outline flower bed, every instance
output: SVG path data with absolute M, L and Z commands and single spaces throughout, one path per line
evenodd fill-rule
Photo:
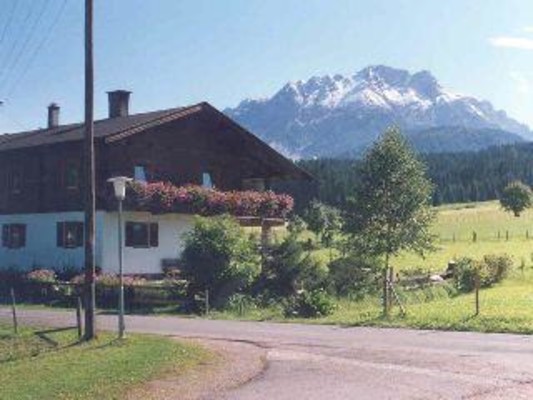
M 183 213 L 183 212 L 209 216 L 227 213 L 236 216 L 249 216 L 267 218 L 285 218 L 292 209 L 294 203 L 291 196 L 284 194 L 277 194 L 271 191 L 262 192 L 252 191 L 232 191 L 224 192 L 192 185 L 182 186 L 176 186 L 170 183 L 162 182 L 143 184 L 135 183 L 129 186 L 128 193 L 125 204 L 127 208 L 143 211 L 148 211 L 155 214 L 176 212 Z

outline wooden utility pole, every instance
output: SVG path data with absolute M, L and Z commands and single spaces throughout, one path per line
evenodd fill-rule
M 84 150 L 85 190 L 85 288 L 85 340 L 90 340 L 96 337 L 95 309 L 96 307 L 95 300 L 95 170 L 94 137 L 93 108 L 94 96 L 93 91 L 94 87 L 93 60 L 93 0 L 85 0 L 85 146 Z

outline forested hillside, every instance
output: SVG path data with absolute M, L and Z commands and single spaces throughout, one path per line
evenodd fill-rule
M 533 184 L 533 143 L 528 143 L 489 148 L 478 152 L 471 152 L 428 154 L 419 156 L 426 162 L 429 176 L 435 185 L 433 201 L 435 205 L 447 203 L 481 201 L 497 199 L 500 192 L 506 184 L 513 180 L 521 180 L 529 184 Z M 309 198 L 316 197 L 322 201 L 337 206 L 342 206 L 350 196 L 358 178 L 357 173 L 358 160 L 338 159 L 299 160 L 299 165 L 311 173 L 317 180 L 314 185 L 291 183 L 280 185 L 275 189 L 287 191 L 295 197 L 298 207 L 305 203 Z

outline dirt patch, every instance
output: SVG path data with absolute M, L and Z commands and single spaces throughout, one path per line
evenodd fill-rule
M 195 340 L 189 341 L 206 347 L 214 353 L 216 357 L 191 369 L 180 375 L 167 377 L 152 381 L 143 386 L 132 391 L 125 397 L 129 400 L 200 400 L 215 399 L 222 396 L 224 392 L 237 387 L 253 379 L 263 371 L 266 365 L 266 350 L 249 343 L 215 340 Z

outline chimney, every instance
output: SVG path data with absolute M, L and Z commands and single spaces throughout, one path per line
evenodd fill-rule
M 48 129 L 54 128 L 59 126 L 59 117 L 60 107 L 55 103 L 51 103 L 48 107 Z
M 129 97 L 131 92 L 124 90 L 116 90 L 108 92 L 109 106 L 109 118 L 113 118 L 127 116 L 129 113 Z

